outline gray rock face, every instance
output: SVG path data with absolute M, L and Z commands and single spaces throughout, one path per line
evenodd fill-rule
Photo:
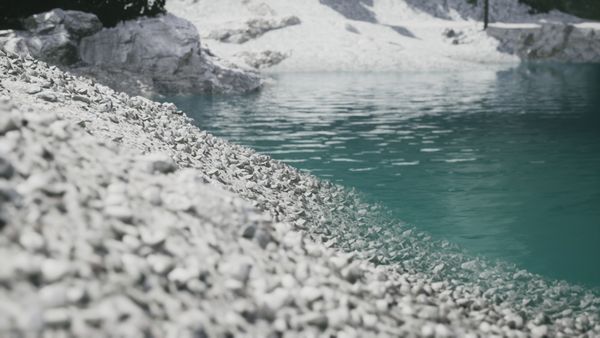
M 258 18 L 247 21 L 242 28 L 232 29 L 225 29 L 212 31 L 207 38 L 224 42 L 241 44 L 261 36 L 267 32 L 278 29 L 281 29 L 286 27 L 300 24 L 301 20 L 295 16 L 291 16 L 278 19 L 268 19 Z
M 64 28 L 72 37 L 77 39 L 96 33 L 102 29 L 102 24 L 96 15 L 79 11 L 56 9 L 48 12 L 34 15 L 24 20 L 24 25 L 27 30 L 33 34 L 45 34 L 55 30 L 58 28 Z
M 360 34 L 360 31 L 354 26 L 349 23 L 346 23 L 345 25 L 345 29 L 349 32 L 356 34 Z
M 259 74 L 230 65 L 210 56 L 209 52 L 201 48 L 198 33 L 194 25 L 183 19 L 168 14 L 154 18 L 147 18 L 121 23 L 114 28 L 106 29 L 82 39 L 80 49 L 81 60 L 87 65 L 76 70 L 79 72 L 96 76 L 109 85 L 118 89 L 138 93 L 151 92 L 180 94 L 206 92 L 245 92 L 257 89 L 261 84 Z M 123 83 L 131 84 L 140 83 L 129 90 L 121 87 Z
M 600 62 L 600 30 L 592 28 L 585 28 L 567 24 L 554 24 L 549 23 L 533 28 L 515 28 L 489 27 L 487 31 L 489 35 L 497 38 L 500 42 L 499 50 L 505 52 L 518 55 L 521 58 L 527 60 L 541 60 L 565 62 Z
M 174 73 L 180 65 L 181 59 L 185 57 L 192 57 L 200 52 L 200 43 L 196 29 L 190 22 L 168 14 L 157 18 L 148 18 L 120 23 L 117 27 L 105 29 L 98 33 L 87 37 L 82 40 L 80 53 L 83 61 L 90 65 L 104 67 L 108 66 L 122 68 L 142 72 L 149 72 L 154 68 L 156 73 Z
M 260 52 L 256 53 L 250 52 L 242 52 L 235 56 L 241 57 L 246 64 L 254 68 L 259 69 L 268 68 L 278 64 L 287 58 L 288 56 L 287 54 L 276 51 L 267 50 Z
M 25 20 L 26 31 L 0 31 L 0 48 L 22 55 L 28 55 L 61 66 L 67 66 L 74 73 L 94 77 L 100 82 L 120 91 L 135 95 L 151 96 L 159 94 L 187 94 L 213 92 L 239 93 L 256 90 L 262 83 L 259 74 L 252 70 L 240 68 L 217 58 L 201 46 L 198 32 L 194 25 L 187 21 L 169 14 L 153 18 L 142 18 L 121 23 L 114 28 L 102 29 L 101 23 L 95 15 L 81 12 L 56 9 L 49 12 L 35 15 Z
M 440 18 L 452 20 L 454 16 L 458 15 L 463 18 L 482 21 L 483 17 L 483 1 L 476 1 L 474 5 L 464 0 L 403 0 L 412 8 L 432 15 Z M 511 22 L 518 23 L 538 21 L 539 17 L 531 14 L 531 8 L 527 5 L 517 0 L 496 0 L 489 3 L 489 11 L 491 22 Z M 557 11 L 542 14 L 548 19 L 549 18 L 564 22 L 576 22 L 581 20 L 579 18 Z
M 9 51 L 21 54 L 28 54 L 45 61 L 62 65 L 70 65 L 79 61 L 77 48 L 79 40 L 83 37 L 97 32 L 102 29 L 102 24 L 95 15 L 76 11 L 65 11 L 58 8 L 49 12 L 34 15 L 24 20 L 25 31 L 9 31 L 0 36 L 0 46 Z
M 416 36 L 408 29 L 406 27 L 394 25 L 387 25 L 388 27 L 397 33 L 403 36 L 411 38 L 416 38 Z
M 320 3 L 331 8 L 339 13 L 348 19 L 360 21 L 364 21 L 376 24 L 377 20 L 374 13 L 369 9 L 365 6 L 373 7 L 373 0 L 319 0 Z

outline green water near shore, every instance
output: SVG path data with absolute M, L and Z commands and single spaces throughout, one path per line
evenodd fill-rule
M 478 72 L 392 74 L 287 74 L 275 76 L 275 82 L 259 93 L 237 97 L 181 97 L 167 98 L 195 119 L 201 128 L 237 143 L 246 145 L 328 180 L 356 189 L 372 202 L 382 204 L 398 219 L 441 239 L 456 243 L 470 253 L 509 262 L 544 276 L 592 286 L 600 287 L 600 65 L 525 65 L 513 69 Z

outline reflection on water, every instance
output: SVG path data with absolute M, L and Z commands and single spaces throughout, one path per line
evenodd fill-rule
M 401 74 L 280 74 L 274 84 L 257 94 L 240 97 L 194 97 L 170 99 L 195 119 L 200 127 L 237 143 L 244 144 L 329 180 L 354 188 L 387 207 L 397 218 L 426 231 L 437 237 L 457 243 L 472 253 L 509 261 L 547 276 L 600 286 L 600 110 L 600 67 L 589 65 L 570 66 L 530 65 L 508 70 L 481 72 Z

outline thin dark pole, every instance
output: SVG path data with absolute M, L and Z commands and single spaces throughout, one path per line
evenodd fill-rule
M 489 22 L 489 0 L 484 0 L 484 30 L 487 29 Z

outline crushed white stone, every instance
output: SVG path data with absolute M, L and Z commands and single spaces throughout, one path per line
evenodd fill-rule
M 163 337 L 213 337 L 246 336 L 267 337 L 464 336 L 600 336 L 599 299 L 595 294 L 564 284 L 547 282 L 529 274 L 513 283 L 511 274 L 449 251 L 433 251 L 426 236 L 401 229 L 382 237 L 390 243 L 372 243 L 351 222 L 353 217 L 364 219 L 373 211 L 343 190 L 243 147 L 235 146 L 201 131 L 173 106 L 115 92 L 88 79 L 71 76 L 41 62 L 0 52 L 0 331 L 24 335 Z M 345 204 L 344 217 L 332 212 Z M 393 242 L 395 250 L 379 250 Z M 38 88 L 52 81 L 41 95 Z

